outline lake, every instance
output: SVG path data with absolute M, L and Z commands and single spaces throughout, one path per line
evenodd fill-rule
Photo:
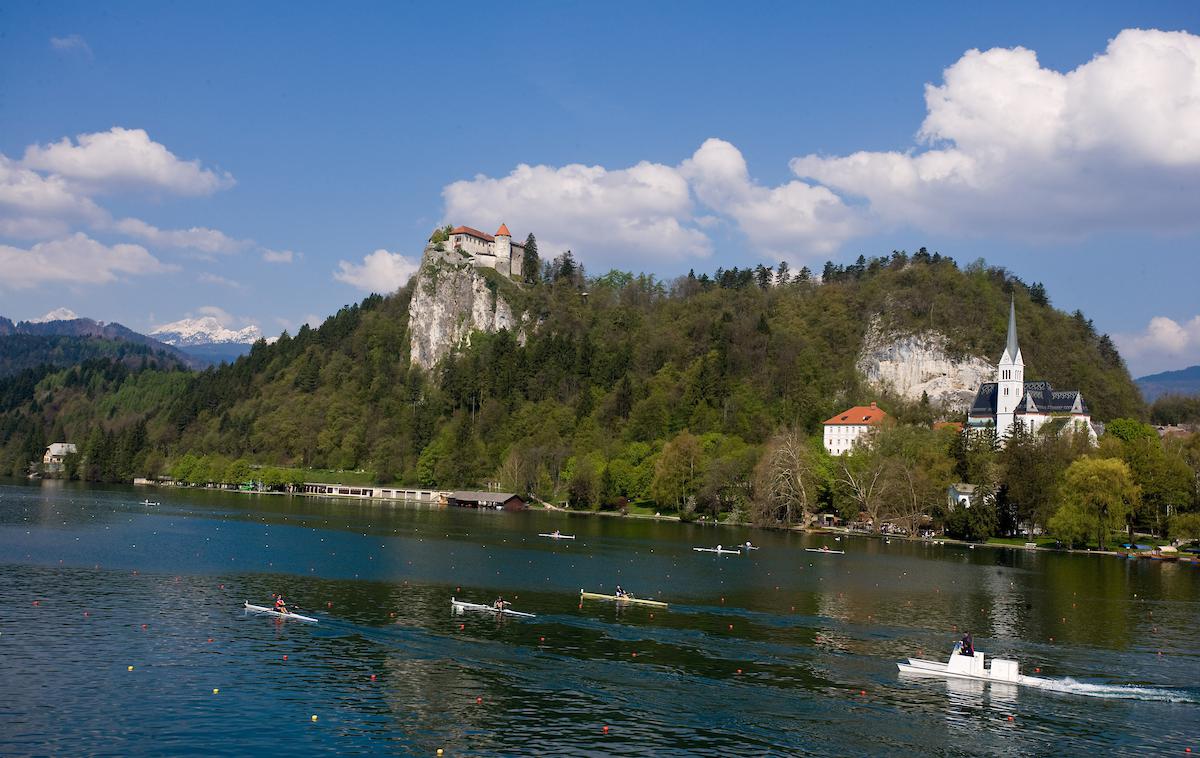
M 846 538 L 580 515 L 493 512 L 309 498 L 45 482 L 0 485 L 0 754 L 203 755 L 261 752 L 447 755 L 965 755 L 1182 753 L 1200 746 L 1200 567 L 1107 557 Z M 901 677 L 895 663 L 910 656 L 943 659 L 965 629 L 986 654 L 1019 659 L 1023 673 L 1051 678 L 1052 690 Z M 242 601 L 268 606 L 275 591 L 320 620 L 316 625 L 245 612 Z M 451 596 L 487 604 L 500 594 L 534 619 L 452 612 Z M 636 595 L 669 601 L 667 610 L 580 599 L 579 589 L 609 593 L 618 582 Z M 720 556 L 691 549 L 750 540 L 762 548 L 747 555 Z M 557 528 L 578 539 L 554 541 L 536 535 Z M 846 551 L 844 556 L 804 552 L 821 544 Z

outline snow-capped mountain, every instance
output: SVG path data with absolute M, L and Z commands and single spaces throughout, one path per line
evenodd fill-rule
M 240 330 L 226 328 L 215 317 L 206 316 L 198 318 L 181 320 L 161 326 L 150 332 L 150 335 L 161 341 L 171 345 L 183 347 L 218 344 L 250 344 L 263 337 L 260 328 L 252 324 Z
M 56 321 L 70 321 L 80 318 L 77 314 L 68 308 L 63 307 L 59 307 L 38 318 L 33 319 L 29 319 L 29 323 L 44 323 Z

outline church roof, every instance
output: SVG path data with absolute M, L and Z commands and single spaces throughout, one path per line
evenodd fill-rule
M 1077 401 L 1082 414 L 1090 413 L 1079 391 L 1054 391 L 1048 381 L 1030 381 L 1023 384 L 1023 396 L 1015 409 L 1015 413 L 1039 413 L 1048 414 L 1073 412 Z M 997 405 L 997 383 L 990 382 L 981 384 L 969 412 L 973 416 L 995 416 Z
M 465 226 L 458 226 L 451 231 L 450 235 L 465 234 L 489 242 L 494 242 L 495 238 L 492 236 L 473 228 Z
M 1015 315 L 1015 300 L 1010 298 L 1010 313 L 1008 327 L 1006 346 L 1005 351 L 1001 358 L 1001 362 L 1011 361 L 1015 362 L 1020 353 L 1018 342 Z
M 823 422 L 823 425 L 873 425 L 881 423 L 887 415 L 883 410 L 877 407 L 876 403 L 872 402 L 869 406 L 855 406 Z
M 506 224 L 502 223 L 501 225 L 495 234 L 496 237 L 503 236 L 512 236 Z

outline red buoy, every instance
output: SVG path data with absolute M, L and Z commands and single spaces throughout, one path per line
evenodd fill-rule
M 481 697 L 477 697 L 476 699 L 476 703 L 479 704 L 480 704 L 483 702 L 483 698 Z
M 288 659 L 288 655 L 286 654 L 282 656 L 282 659 L 285 661 L 289 660 Z

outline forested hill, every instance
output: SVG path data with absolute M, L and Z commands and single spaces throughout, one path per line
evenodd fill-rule
M 567 257 L 544 266 L 545 279 L 533 284 L 499 283 L 514 310 L 527 314 L 525 333 L 479 334 L 431 374 L 410 367 L 407 325 L 411 287 L 344 308 L 315 330 L 307 327 L 270 345 L 261 342 L 235 364 L 192 374 L 145 369 L 112 373 L 97 366 L 47 372 L 31 396 L 0 388 L 0 467 L 18 469 L 24 455 L 52 437 L 126 449 L 122 463 L 109 463 L 114 476 L 154 473 L 186 452 L 246 458 L 249 462 L 373 470 L 380 479 L 447 486 L 465 486 L 497 478 L 507 485 L 560 493 L 567 479 L 584 467 L 607 479 L 605 486 L 632 495 L 645 490 L 658 451 L 685 429 L 702 441 L 711 468 L 725 466 L 733 476 L 752 468 L 762 442 L 783 425 L 818 434 L 821 420 L 851 404 L 876 400 L 900 420 L 932 421 L 938 409 L 875 395 L 853 368 L 867 326 L 876 315 L 895 330 L 940 330 L 953 350 L 995 361 L 1003 345 L 1010 294 L 1015 298 L 1027 377 L 1082 391 L 1096 419 L 1145 416 L 1143 403 L 1112 343 L 1082 315 L 1053 310 L 1041 285 L 1028 285 L 1004 271 L 979 264 L 962 270 L 950 259 L 921 251 L 826 268 L 821 285 L 804 272 L 793 276 L 763 268 L 684 277 L 670 283 L 618 272 L 588 279 Z

